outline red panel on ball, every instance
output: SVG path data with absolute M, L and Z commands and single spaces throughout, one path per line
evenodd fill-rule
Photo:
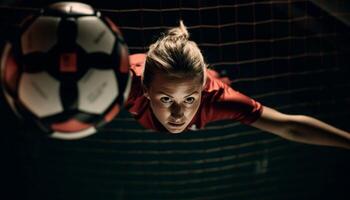
M 73 73 L 77 71 L 77 57 L 76 53 L 62 53 L 60 56 L 60 72 L 68 72 Z
M 15 93 L 17 87 L 19 76 L 19 70 L 18 65 L 14 58 L 11 49 L 8 54 L 8 56 L 6 60 L 6 64 L 4 65 L 8 66 L 5 68 L 4 77 L 7 89 L 8 89 L 12 92 Z
M 121 54 L 120 67 L 119 69 L 121 73 L 128 73 L 129 71 L 129 54 L 127 49 L 123 44 L 121 47 Z
M 105 18 L 107 22 L 110 27 L 116 34 L 121 35 L 122 35 L 118 27 L 107 17 Z
M 109 122 L 119 113 L 120 109 L 120 106 L 121 105 L 117 104 L 104 116 L 104 120 L 107 122 Z
M 93 125 L 85 123 L 79 121 L 75 119 L 71 119 L 64 122 L 56 123 L 55 123 L 51 125 L 51 128 L 56 131 L 63 132 L 67 132 L 67 133 L 71 132 L 75 132 L 83 130 L 91 127 Z

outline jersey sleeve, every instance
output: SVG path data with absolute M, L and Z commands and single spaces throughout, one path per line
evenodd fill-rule
M 231 120 L 238 121 L 244 124 L 250 124 L 256 121 L 261 115 L 263 108 L 262 104 L 247 96 L 235 90 L 228 85 L 219 80 L 208 73 L 207 87 L 209 94 L 206 101 L 206 118 L 208 122 L 220 120 Z

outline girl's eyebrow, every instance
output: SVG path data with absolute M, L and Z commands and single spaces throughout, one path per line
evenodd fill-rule
M 185 98 L 186 98 L 194 94 L 198 94 L 198 91 L 195 91 L 190 94 L 184 97 Z
M 162 94 L 168 96 L 172 98 L 174 98 L 174 97 L 162 91 L 160 91 L 157 93 Z M 194 94 L 198 94 L 198 91 L 194 91 L 188 95 L 187 95 L 183 98 L 186 98 Z
M 168 96 L 172 98 L 174 98 L 174 97 L 162 91 L 161 91 L 157 93 L 162 94 Z

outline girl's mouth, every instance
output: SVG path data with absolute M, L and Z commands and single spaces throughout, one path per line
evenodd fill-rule
M 180 127 L 184 125 L 186 123 L 178 123 L 168 122 L 169 125 L 173 127 Z

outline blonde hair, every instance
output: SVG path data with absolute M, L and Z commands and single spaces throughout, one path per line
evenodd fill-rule
M 205 70 L 207 66 L 204 60 L 201 52 L 197 45 L 194 41 L 189 40 L 189 34 L 185 25 L 180 20 L 180 25 L 167 31 L 167 33 L 161 37 L 154 43 L 150 45 L 148 53 L 147 53 L 145 66 L 143 74 L 143 85 L 148 89 L 153 78 L 155 73 L 162 73 L 167 75 L 171 77 L 178 78 L 199 77 L 203 85 L 205 81 Z

